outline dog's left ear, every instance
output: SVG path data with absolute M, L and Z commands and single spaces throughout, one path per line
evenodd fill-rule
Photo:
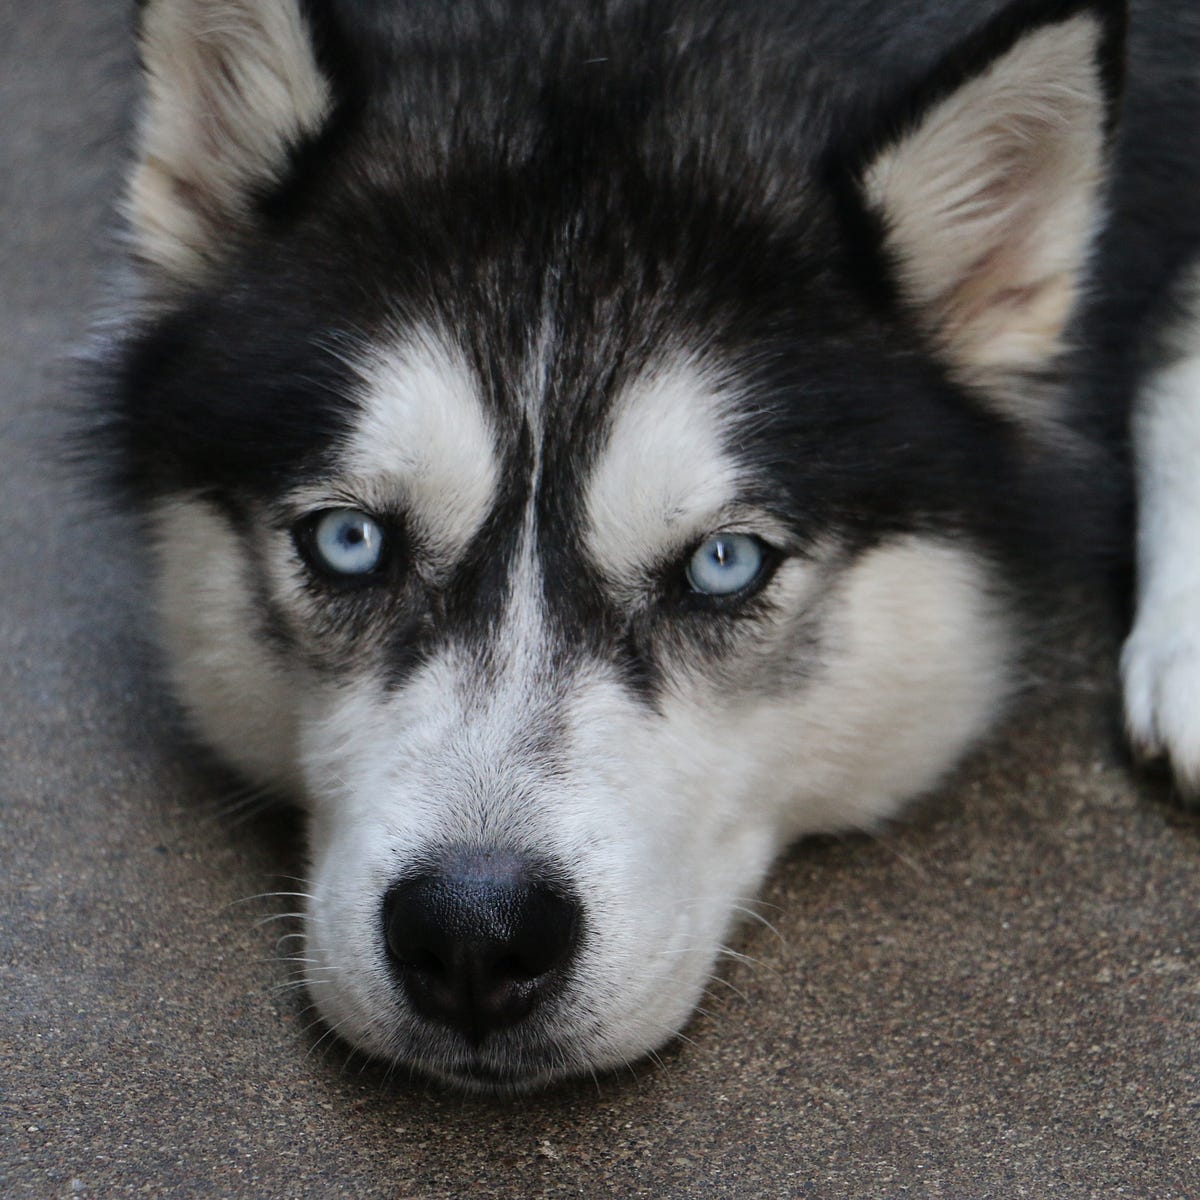
M 1125 6 L 1112 0 L 1021 0 L 943 63 L 907 102 L 903 117 L 874 142 L 857 175 L 863 196 L 883 223 L 885 242 L 903 294 L 960 377 L 1013 399 L 1013 380 L 1044 368 L 1063 348 L 1064 333 L 1087 269 L 1090 248 L 1100 220 L 1108 143 L 1119 99 Z

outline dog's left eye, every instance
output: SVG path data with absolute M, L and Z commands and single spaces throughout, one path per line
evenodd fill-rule
M 377 521 L 366 513 L 351 508 L 335 508 L 319 513 L 307 523 L 302 544 L 308 558 L 318 567 L 334 575 L 349 578 L 362 578 L 377 570 L 383 558 L 384 542 L 383 530 Z
M 738 533 L 721 533 L 710 537 L 697 548 L 688 563 L 686 571 L 687 580 L 693 592 L 706 596 L 727 597 L 743 592 L 761 578 L 767 566 L 768 555 L 764 543 L 750 535 Z

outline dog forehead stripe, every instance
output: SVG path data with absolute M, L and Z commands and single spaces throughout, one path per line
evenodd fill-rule
M 727 444 L 737 411 L 714 379 L 695 363 L 684 361 L 646 373 L 617 398 L 610 434 L 596 461 L 586 491 L 586 545 L 596 564 L 611 579 L 649 566 L 708 530 L 707 523 L 737 497 L 740 469 Z
M 464 548 L 482 524 L 495 498 L 499 476 L 498 448 L 494 429 L 486 411 L 475 377 L 462 354 L 437 335 L 423 330 L 386 351 L 377 352 L 356 365 L 361 379 L 361 416 L 348 444 L 347 466 L 350 474 L 366 481 L 384 502 L 397 499 L 434 545 L 451 552 Z

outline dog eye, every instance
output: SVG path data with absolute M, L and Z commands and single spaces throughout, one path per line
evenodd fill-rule
M 372 517 L 358 510 L 347 508 L 328 509 L 316 515 L 308 527 L 307 547 L 310 557 L 317 566 L 337 575 L 351 577 L 366 576 L 377 569 L 382 559 L 384 543 L 383 529 Z
M 760 578 L 767 564 L 767 555 L 764 543 L 752 536 L 738 533 L 715 534 L 701 544 L 692 555 L 686 570 L 687 581 L 694 592 L 705 596 L 728 597 L 744 591 Z

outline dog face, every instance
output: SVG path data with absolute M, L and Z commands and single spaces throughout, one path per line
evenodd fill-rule
M 664 1040 L 689 1015 L 734 913 L 751 897 L 771 857 L 794 831 L 870 824 L 890 809 L 897 791 L 926 787 L 984 723 L 1001 692 L 1006 631 L 972 555 L 929 536 L 900 534 L 868 549 L 804 543 L 758 495 L 763 482 L 696 413 L 708 383 L 691 368 L 641 380 L 620 401 L 606 441 L 560 499 L 534 487 L 534 464 L 490 463 L 497 443 L 461 374 L 424 339 L 371 377 L 377 391 L 345 451 L 345 471 L 236 519 L 204 499 L 170 499 L 157 510 L 165 618 L 178 689 L 211 738 L 254 774 L 291 777 L 312 808 L 312 862 L 307 940 L 314 998 L 328 1022 L 356 1044 L 469 1081 L 529 1078 L 619 1063 Z M 395 894 L 419 880 L 458 878 L 464 904 L 503 905 L 483 893 L 523 874 L 570 906 L 571 933 L 529 1019 L 490 1031 L 480 1010 L 446 1018 L 454 1003 L 409 1011 L 423 985 L 405 965 L 419 952 L 450 961 L 427 931 L 412 952 L 390 923 L 433 920 L 396 908 Z M 368 514 L 382 541 L 383 564 L 367 583 L 324 578 L 303 547 L 310 521 L 357 529 L 352 513 Z M 456 417 L 441 436 L 427 429 L 409 475 L 399 471 L 416 417 L 396 406 L 403 378 Z M 490 523 L 500 479 L 525 478 L 510 521 Z M 577 510 L 572 523 L 538 521 L 538 501 Z M 689 575 L 732 589 L 731 598 L 697 591 Z
M 150 90 L 129 202 L 144 291 L 119 356 L 113 428 L 127 481 L 150 515 L 167 652 L 176 689 L 203 736 L 247 776 L 290 787 L 309 809 L 312 855 L 306 948 L 313 998 L 328 1025 L 357 1046 L 470 1086 L 519 1086 L 626 1062 L 671 1037 L 691 1012 L 733 923 L 781 846 L 802 832 L 873 825 L 940 777 L 1006 698 L 1016 634 L 1009 595 L 1054 540 L 1027 515 L 1062 497 L 1067 424 L 1055 389 L 1033 381 L 1057 356 L 1095 215 L 1113 25 L 1100 6 L 1077 5 L 1054 21 L 998 21 L 909 93 L 887 123 L 871 117 L 843 156 L 819 76 L 800 81 L 761 53 L 763 28 L 719 41 L 737 68 L 759 65 L 753 105 L 720 69 L 717 106 L 705 107 L 707 50 L 685 11 L 647 43 L 635 31 L 663 17 L 626 9 L 569 30 L 514 29 L 530 56 L 495 69 L 484 15 L 473 34 L 430 13 L 422 39 L 353 38 L 330 11 L 236 0 L 154 0 L 142 34 Z M 618 71 L 587 73 L 591 45 L 640 47 Z

